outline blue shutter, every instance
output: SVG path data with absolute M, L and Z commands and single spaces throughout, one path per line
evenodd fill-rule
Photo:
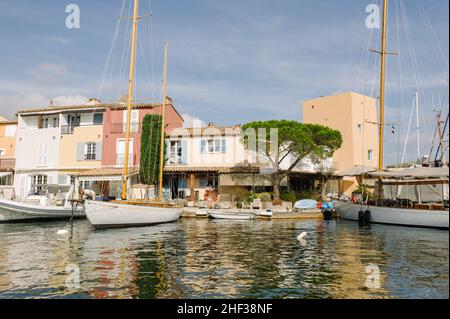
M 201 140 L 200 143 L 200 154 L 201 154 L 205 153 L 206 147 L 206 140 Z
M 183 140 L 182 143 L 182 153 L 181 164 L 183 165 L 187 165 L 188 155 L 188 145 L 187 140 Z
M 226 153 L 227 150 L 226 139 L 222 139 L 222 143 L 221 148 L 222 148 L 221 151 L 222 153 Z
M 167 141 L 166 139 L 164 146 L 165 144 L 165 150 L 164 161 L 166 165 L 169 161 L 170 157 L 170 141 Z
M 102 142 L 98 142 L 100 143 L 96 143 L 96 160 L 101 161 L 102 159 Z
M 84 150 L 85 148 L 85 144 L 83 143 L 78 143 L 77 148 L 77 161 L 84 161 L 85 159 Z

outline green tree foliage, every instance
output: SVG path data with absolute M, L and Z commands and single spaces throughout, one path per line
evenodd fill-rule
M 142 125 L 141 146 L 140 173 L 141 182 L 148 185 L 157 185 L 159 181 L 160 165 L 161 128 L 162 116 L 160 115 L 149 114 L 144 117 Z
M 265 149 L 258 147 L 257 151 L 259 155 L 263 155 L 271 164 L 273 171 L 271 178 L 274 189 L 274 202 L 280 202 L 280 185 L 282 180 L 305 158 L 309 158 L 318 164 L 325 159 L 333 156 L 334 152 L 342 146 L 342 136 L 340 132 L 324 126 L 311 124 L 303 124 L 296 121 L 280 120 L 270 120 L 268 121 L 259 121 L 247 123 L 242 127 L 243 133 L 243 143 L 248 149 L 252 144 L 261 145 L 266 145 Z M 288 169 L 282 171 L 280 168 L 281 163 L 290 156 L 294 157 L 292 164 Z M 277 138 L 271 142 L 271 130 L 277 129 Z M 251 131 L 255 132 L 256 143 L 251 140 L 252 136 Z M 265 129 L 265 134 L 261 134 L 259 129 Z

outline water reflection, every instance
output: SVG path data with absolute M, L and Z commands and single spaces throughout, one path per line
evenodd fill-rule
M 56 236 L 57 230 L 64 227 L 64 223 L 48 224 L 0 225 L 0 297 L 130 298 L 378 298 L 448 298 L 448 231 L 427 230 L 375 225 L 370 228 L 360 228 L 353 222 L 293 221 L 232 221 L 184 220 L 178 223 L 142 228 L 116 230 L 94 231 L 86 221 L 76 222 L 73 239 Z M 371 263 L 380 268 L 380 288 L 370 290 L 365 284 L 367 279 L 366 268 Z M 80 270 L 80 288 L 66 288 L 67 265 L 76 265 Z M 302 245 L 296 238 L 302 232 L 307 232 L 306 244 Z

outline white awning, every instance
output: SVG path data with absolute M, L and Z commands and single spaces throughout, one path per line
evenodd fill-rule
M 0 178 L 6 177 L 7 176 L 11 176 L 12 174 L 12 172 L 0 172 Z
M 370 173 L 370 175 L 376 177 L 380 176 L 386 178 L 415 178 L 419 179 L 434 178 L 449 178 L 449 167 L 416 167 L 418 168 L 407 169 L 399 171 L 386 171 L 379 173 L 378 172 Z
M 337 174 L 335 175 L 343 177 L 359 176 L 370 173 L 371 172 L 375 172 L 377 168 L 365 166 L 355 166 L 351 168 Z

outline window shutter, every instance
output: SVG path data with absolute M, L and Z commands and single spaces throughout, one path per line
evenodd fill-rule
M 78 143 L 77 148 L 77 161 L 84 161 L 85 157 L 84 154 L 85 148 L 85 144 L 83 143 Z
M 205 153 L 206 149 L 206 140 L 201 140 L 200 143 L 200 154 L 201 154 Z
M 101 161 L 102 159 L 102 142 L 98 142 L 100 143 L 96 143 L 96 160 Z
M 183 165 L 187 165 L 188 155 L 188 145 L 187 140 L 183 140 L 182 143 L 182 151 L 181 164 Z
M 221 146 L 222 150 L 221 148 L 222 153 L 226 153 L 227 151 L 227 142 L 226 144 L 227 140 L 226 139 L 222 139 L 222 144 Z
M 67 183 L 67 176 L 65 175 L 58 175 L 58 185 L 66 185 Z

